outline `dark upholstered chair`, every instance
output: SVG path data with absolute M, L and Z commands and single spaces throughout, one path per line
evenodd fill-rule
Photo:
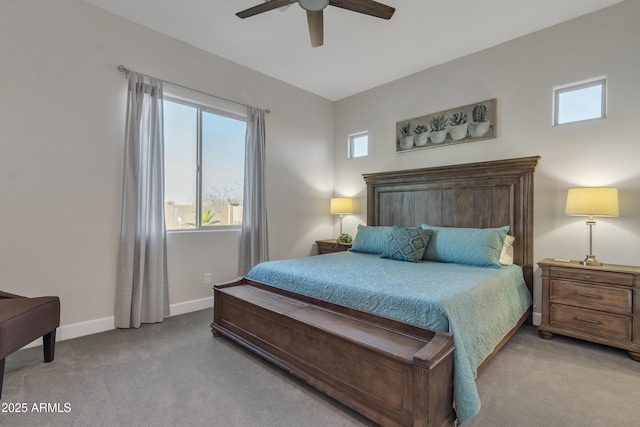
M 59 298 L 50 296 L 44 297 L 29 298 L 0 291 L 0 399 L 2 395 L 5 360 L 6 356 L 16 351 L 40 337 L 43 337 L 44 357 L 44 362 L 51 362 L 54 358 L 56 330 L 60 321 L 60 305 Z

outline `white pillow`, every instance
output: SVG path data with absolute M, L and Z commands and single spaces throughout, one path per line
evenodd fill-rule
M 516 238 L 510 235 L 506 235 L 500 255 L 499 262 L 502 265 L 513 265 L 513 243 Z

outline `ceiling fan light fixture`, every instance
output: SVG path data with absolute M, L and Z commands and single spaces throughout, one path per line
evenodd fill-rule
M 300 6 L 306 12 L 311 43 L 312 47 L 323 46 L 323 10 L 330 5 L 343 9 L 384 19 L 390 19 L 395 12 L 395 8 L 378 2 L 374 0 L 263 0 L 263 2 L 257 5 L 236 13 L 236 16 L 243 19 L 279 8 L 281 9 L 297 2 Z
M 305 10 L 313 12 L 322 10 L 326 8 L 329 4 L 329 0 L 298 0 L 299 5 Z

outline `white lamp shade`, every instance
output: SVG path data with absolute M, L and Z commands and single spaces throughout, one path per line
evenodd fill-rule
M 330 205 L 330 214 L 350 214 L 353 212 L 352 199 L 350 198 L 332 198 Z
M 618 197 L 618 192 L 617 188 L 605 187 L 586 187 L 584 188 L 570 188 L 568 191 L 565 212 L 568 215 L 593 216 L 602 216 L 617 217 L 619 214 Z

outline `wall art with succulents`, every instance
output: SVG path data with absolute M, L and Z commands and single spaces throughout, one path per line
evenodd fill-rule
M 396 151 L 401 152 L 418 149 L 438 147 L 446 145 L 462 143 L 492 138 L 496 138 L 497 118 L 496 109 L 497 111 L 496 98 L 448 110 L 396 122 Z

